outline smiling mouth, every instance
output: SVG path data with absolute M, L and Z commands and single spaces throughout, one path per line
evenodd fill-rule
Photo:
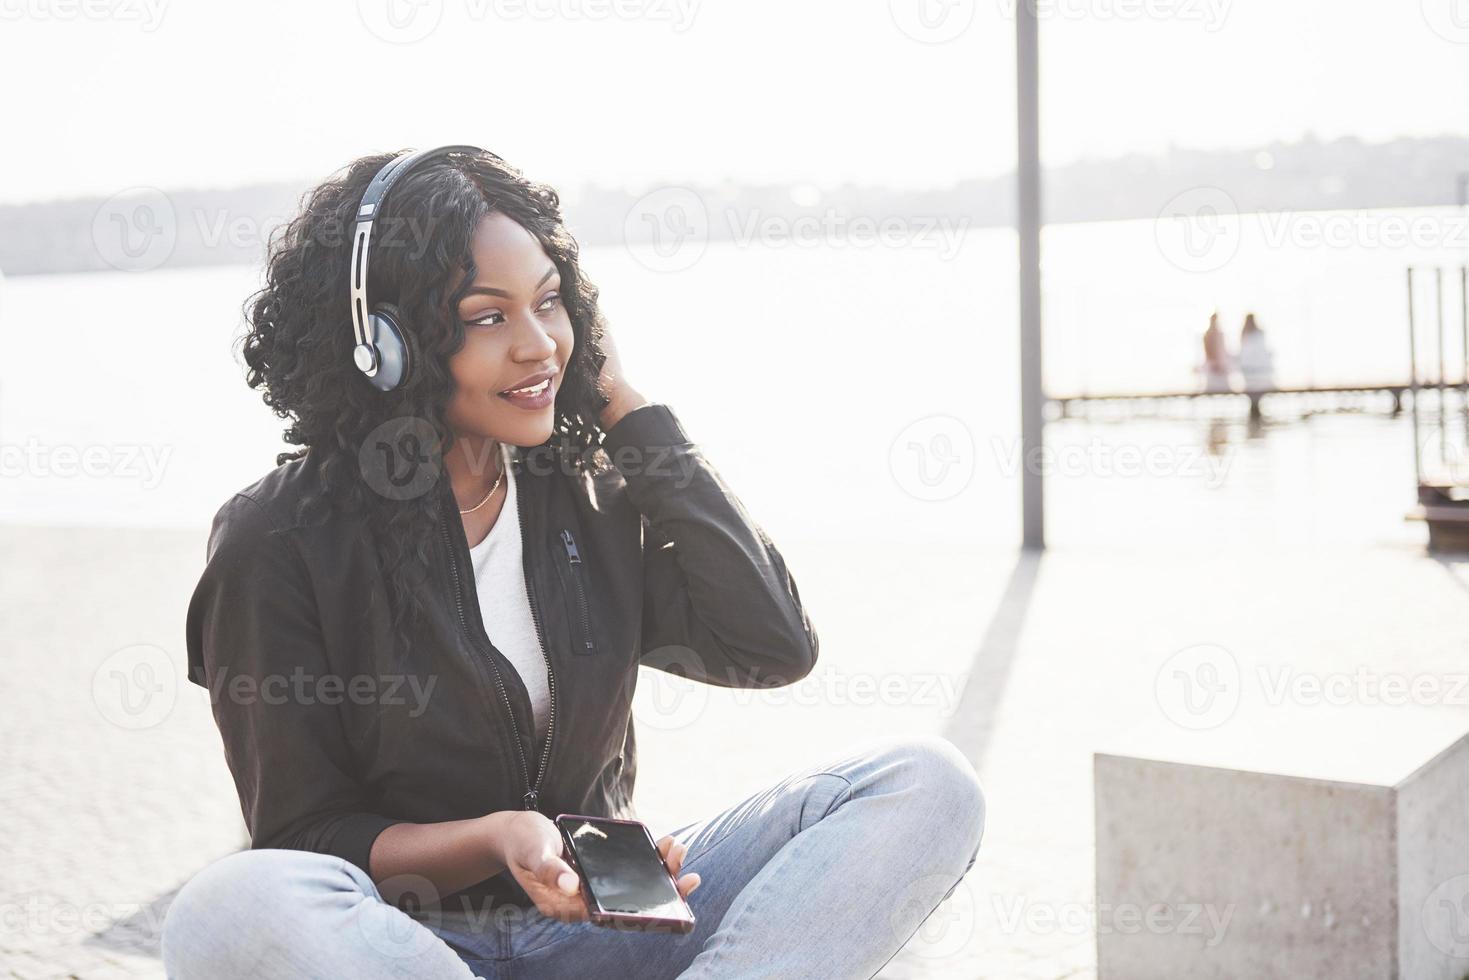
M 536 384 L 521 388 L 507 390 L 499 394 L 510 396 L 534 396 L 542 393 L 548 389 L 551 383 L 551 378 L 548 377 Z

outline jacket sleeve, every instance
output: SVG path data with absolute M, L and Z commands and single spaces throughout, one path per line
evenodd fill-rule
M 218 511 L 210 532 L 206 565 L 189 603 L 186 630 L 190 680 L 207 688 L 253 848 L 281 848 L 319 852 L 341 857 L 365 870 L 375 837 L 395 820 L 367 811 L 334 699 L 313 697 L 318 679 L 330 676 L 313 590 L 304 563 L 289 538 L 277 531 L 258 502 L 239 493 Z
M 643 517 L 644 602 L 640 658 L 645 664 L 718 686 L 756 688 L 785 686 L 809 674 L 818 659 L 819 641 L 782 556 L 689 436 L 670 407 L 652 402 L 628 413 L 606 432 L 603 446 L 626 482 L 628 497 Z

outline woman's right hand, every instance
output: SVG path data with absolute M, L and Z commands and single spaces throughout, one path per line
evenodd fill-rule
M 496 815 L 502 818 L 498 842 L 499 858 L 544 916 L 567 922 L 589 920 L 589 913 L 581 893 L 579 877 L 564 858 L 564 841 L 555 823 L 538 811 L 505 811 Z

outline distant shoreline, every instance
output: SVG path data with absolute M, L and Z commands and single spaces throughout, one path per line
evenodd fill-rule
M 1351 137 L 1323 143 L 1314 139 L 1225 152 L 1175 149 L 1168 154 L 1083 162 L 1047 169 L 1043 201 L 1048 225 L 1156 218 L 1182 195 L 1207 191 L 1218 213 L 1302 212 L 1455 206 L 1458 180 L 1469 165 L 1469 137 L 1439 136 L 1369 144 Z M 941 190 L 911 190 L 847 184 L 826 191 L 798 182 L 755 185 L 674 183 L 638 190 L 586 187 L 565 195 L 564 211 L 571 231 L 582 245 L 643 244 L 692 226 L 709 242 L 737 240 L 772 229 L 789 234 L 835 226 L 874 235 L 895 222 L 911 237 L 926 223 L 945 232 L 1013 226 L 1014 176 L 1010 174 L 962 181 Z M 128 188 L 113 196 L 0 206 L 0 273 L 14 276 L 262 264 L 270 233 L 297 211 L 306 183 L 205 190 Z

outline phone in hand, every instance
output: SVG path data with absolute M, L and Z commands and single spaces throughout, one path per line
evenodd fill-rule
M 559 814 L 554 821 L 561 832 L 571 864 L 577 870 L 591 921 L 597 925 L 645 931 L 670 931 L 684 934 L 692 931 L 697 920 L 678 890 L 676 882 L 664 863 L 649 829 L 643 822 L 573 814 Z

